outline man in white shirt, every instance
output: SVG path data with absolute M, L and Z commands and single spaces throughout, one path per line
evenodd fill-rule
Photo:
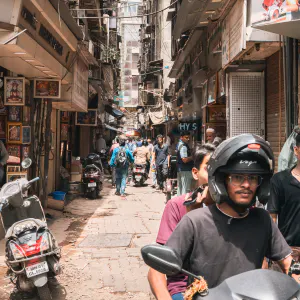
M 106 142 L 102 135 L 98 135 L 98 138 L 96 142 L 96 150 L 97 152 L 101 152 L 102 149 L 106 150 Z

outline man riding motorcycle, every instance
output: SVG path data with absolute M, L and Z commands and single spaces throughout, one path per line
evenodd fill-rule
M 288 273 L 292 261 L 291 250 L 266 210 L 254 207 L 256 198 L 263 204 L 267 202 L 270 191 L 270 179 L 274 171 L 274 157 L 270 146 L 261 138 L 255 135 L 245 134 L 224 141 L 213 154 L 208 164 L 209 184 L 209 191 L 216 204 L 203 209 L 197 209 L 184 216 L 165 245 L 174 249 L 182 260 L 184 268 L 193 273 L 204 277 L 207 282 L 209 288 L 217 286 L 226 279 L 232 276 L 248 271 L 261 268 L 264 257 L 276 261 L 284 272 Z

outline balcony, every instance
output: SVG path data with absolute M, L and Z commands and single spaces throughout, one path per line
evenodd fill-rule
M 182 32 L 192 29 L 196 27 L 202 27 L 208 23 L 207 20 L 208 17 L 217 17 L 220 10 L 226 5 L 229 0 L 216 2 L 213 0 L 192 0 L 188 1 L 183 1 L 177 13 L 176 22 L 174 26 L 173 32 L 173 36 L 175 40 L 180 38 Z

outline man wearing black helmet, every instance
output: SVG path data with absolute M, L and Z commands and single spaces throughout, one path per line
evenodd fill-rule
M 216 204 L 206 208 L 193 211 L 184 216 L 165 245 L 174 249 L 184 262 L 184 268 L 195 274 L 204 276 L 210 288 L 218 285 L 229 277 L 251 270 L 261 268 L 264 257 L 276 261 L 284 272 L 288 273 L 292 259 L 291 250 L 266 210 L 258 208 L 253 208 L 256 198 L 265 205 L 268 199 L 270 188 L 270 179 L 273 173 L 274 165 L 273 153 L 269 146 L 261 137 L 245 134 L 227 140 L 220 145 L 212 156 L 208 164 L 209 184 L 209 191 Z

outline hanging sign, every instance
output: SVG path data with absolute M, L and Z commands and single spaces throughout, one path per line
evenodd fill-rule
M 198 129 L 198 125 L 197 122 L 180 122 L 178 125 L 178 130 L 181 131 L 196 131 Z

